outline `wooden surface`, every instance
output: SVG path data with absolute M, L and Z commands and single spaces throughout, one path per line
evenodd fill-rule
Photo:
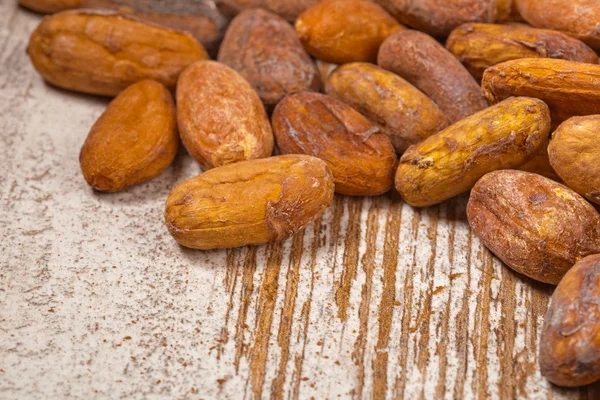
M 392 195 L 371 199 L 337 197 L 322 219 L 292 240 L 268 246 L 225 251 L 202 252 L 183 249 L 172 240 L 163 225 L 163 204 L 172 186 L 200 170 L 182 150 L 173 166 L 156 180 L 119 194 L 96 194 L 83 182 L 77 156 L 88 131 L 108 100 L 65 92 L 45 85 L 32 68 L 25 53 L 28 36 L 41 17 L 16 7 L 13 0 L 0 1 L 0 399 L 50 398 L 255 398 L 292 399 L 354 398 L 459 399 L 481 398 L 600 399 L 598 389 L 565 390 L 550 386 L 540 375 L 537 363 L 538 337 L 552 288 L 519 276 L 502 266 L 470 233 L 465 218 L 466 196 L 426 210 L 414 210 Z

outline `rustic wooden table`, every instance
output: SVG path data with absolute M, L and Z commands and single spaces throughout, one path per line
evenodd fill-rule
M 108 102 L 104 99 L 70 93 L 45 85 L 31 66 L 25 52 L 29 35 L 41 18 L 16 6 L 14 0 L 0 1 L 0 399 L 47 398 L 317 398 L 505 398 L 600 399 L 599 389 L 564 390 L 552 386 L 541 377 L 537 364 L 538 337 L 552 288 L 516 275 L 491 256 L 471 234 L 465 220 L 465 196 L 430 209 L 414 210 L 392 195 L 371 199 L 337 197 L 322 219 L 292 240 L 268 246 L 224 251 L 201 252 L 182 249 L 171 239 L 163 225 L 163 204 L 172 186 L 200 170 L 182 150 L 173 166 L 155 180 L 119 194 L 96 194 L 86 185 L 79 170 L 78 153 L 90 127 Z

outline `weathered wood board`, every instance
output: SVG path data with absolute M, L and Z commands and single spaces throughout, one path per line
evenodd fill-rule
M 0 398 L 178 398 L 231 399 L 246 398 L 303 399 L 346 398 L 467 399 L 472 398 L 599 399 L 598 387 L 568 390 L 553 387 L 540 376 L 537 364 L 538 337 L 552 288 L 514 274 L 491 256 L 470 233 L 465 218 L 466 196 L 426 210 L 414 210 L 392 195 L 371 199 L 337 197 L 323 218 L 294 239 L 275 245 L 226 251 L 200 252 L 180 248 L 165 231 L 162 214 L 164 202 L 172 186 L 200 170 L 182 150 L 174 165 L 157 179 L 117 195 L 96 194 L 85 183 L 79 170 L 78 153 L 89 129 L 108 100 L 69 93 L 46 85 L 33 70 L 24 52 L 29 36 L 41 17 L 17 7 L 13 0 L 0 1 Z

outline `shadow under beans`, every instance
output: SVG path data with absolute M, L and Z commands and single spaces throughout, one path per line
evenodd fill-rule
M 552 383 L 549 384 L 556 393 L 566 397 L 569 396 L 569 398 L 575 398 L 576 393 L 580 393 L 578 399 L 583 400 L 595 400 L 600 399 L 600 381 L 586 386 L 580 387 L 575 387 L 571 388 L 558 386 Z
M 228 267 L 233 263 L 246 266 L 250 266 L 263 268 L 267 265 L 275 248 L 280 248 L 288 240 L 294 240 L 290 238 L 282 242 L 251 246 L 244 246 L 235 248 L 225 249 L 202 250 L 187 248 L 183 246 L 179 245 L 179 256 L 185 260 L 192 267 L 207 269 L 216 269 L 220 270 Z M 222 262 L 215 262 L 215 260 L 222 260 Z
M 88 192 L 100 201 L 107 204 L 120 205 L 127 203 L 133 205 L 137 205 L 151 203 L 159 200 L 164 203 L 175 186 L 187 179 L 196 176 L 202 172 L 202 171 L 195 161 L 190 157 L 181 145 L 172 164 L 158 176 L 146 182 L 135 185 L 118 192 L 110 193 L 97 191 L 88 186 Z
M 524 285 L 531 288 L 535 292 L 541 295 L 546 296 L 550 298 L 556 286 L 538 281 L 528 277 L 514 270 L 505 264 L 492 253 L 491 253 L 493 257 L 499 261 L 502 265 L 502 274 L 506 274 L 507 276 Z M 545 314 L 545 310 L 543 310 L 543 314 Z
M 211 269 L 224 268 L 226 265 L 218 265 L 208 260 L 217 260 L 221 259 L 225 261 L 227 258 L 228 254 L 233 253 L 244 254 L 251 250 L 248 245 L 237 249 L 225 249 L 201 250 L 193 249 L 178 245 L 179 255 L 191 266 Z M 171 240 L 175 241 L 172 237 Z
M 404 202 L 399 192 L 394 188 L 391 189 L 391 190 L 387 192 L 383 195 L 381 196 L 393 203 L 399 203 Z
M 468 224 L 467 215 L 466 210 L 469 197 L 469 193 L 466 193 L 450 199 L 441 204 L 446 208 L 446 220 L 449 222 L 459 222 L 463 223 Z
M 469 197 L 469 192 L 467 192 L 451 198 L 441 203 L 428 207 L 412 207 L 415 211 L 440 209 L 446 208 L 447 212 L 446 211 L 447 216 L 446 219 L 450 222 L 462 222 L 467 223 L 466 209 Z M 406 203 L 395 187 L 382 196 L 394 203 Z
M 36 11 L 29 8 L 21 4 L 18 0 L 13 0 L 17 3 L 17 7 L 19 11 L 27 14 L 31 16 L 43 17 L 48 14 L 45 13 Z
M 74 91 L 57 86 L 43 79 L 43 77 L 39 76 L 39 79 L 43 80 L 45 87 L 68 100 L 83 103 L 81 104 L 97 105 L 101 105 L 105 107 L 112 101 L 114 97 L 97 95 Z

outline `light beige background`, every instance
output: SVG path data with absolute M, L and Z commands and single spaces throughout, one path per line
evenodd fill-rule
M 119 194 L 96 194 L 86 185 L 79 170 L 78 153 L 89 129 L 108 102 L 104 99 L 70 93 L 45 85 L 30 65 L 25 50 L 29 35 L 41 18 L 15 6 L 15 0 L 0 0 L 0 399 L 53 398 L 278 398 L 404 398 L 408 399 L 469 398 L 600 399 L 600 390 L 563 390 L 550 386 L 540 375 L 537 364 L 538 337 L 551 288 L 516 275 L 496 261 L 470 233 L 465 220 L 466 197 L 424 211 L 412 210 L 393 196 L 371 199 L 337 198 L 325 216 L 302 235 L 278 245 L 228 251 L 201 252 L 182 249 L 170 238 L 163 225 L 163 204 L 172 186 L 199 172 L 198 166 L 182 151 L 173 166 L 157 179 Z

